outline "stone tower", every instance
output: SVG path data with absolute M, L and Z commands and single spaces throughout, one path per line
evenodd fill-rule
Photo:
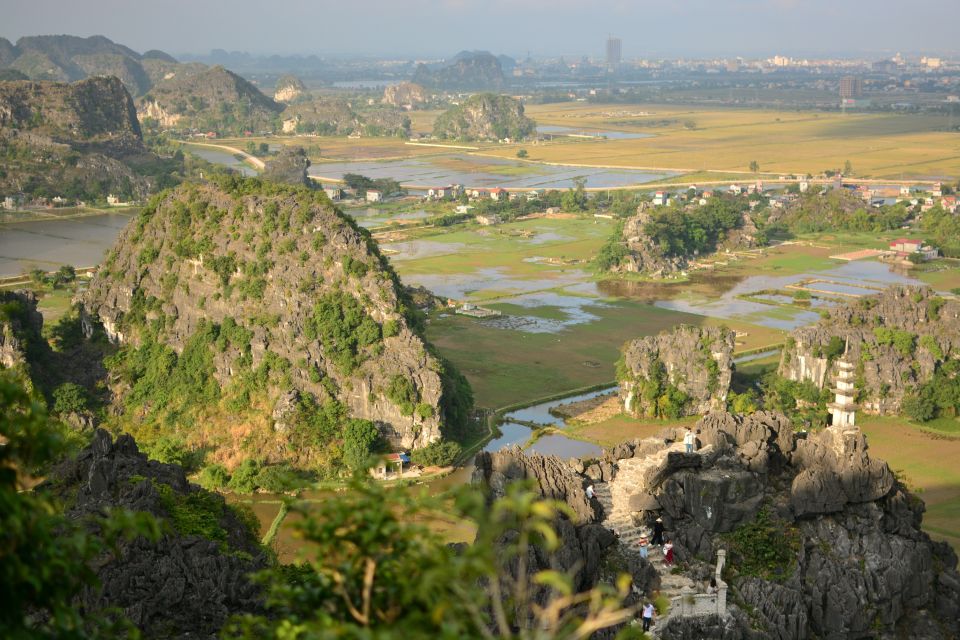
M 836 362 L 837 372 L 834 378 L 834 386 L 833 390 L 835 397 L 834 402 L 828 405 L 831 416 L 831 426 L 842 430 L 855 428 L 855 414 L 856 406 L 855 401 L 856 391 L 854 381 L 854 375 L 855 365 L 848 360 L 849 344 L 848 340 L 842 357 Z

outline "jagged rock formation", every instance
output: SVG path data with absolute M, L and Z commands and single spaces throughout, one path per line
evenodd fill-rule
M 397 278 L 368 234 L 330 204 L 324 193 L 235 178 L 218 184 L 186 185 L 154 202 L 125 231 L 80 300 L 91 325 L 101 322 L 109 337 L 131 349 L 150 349 L 157 342 L 196 362 L 198 381 L 189 385 L 190 393 L 201 393 L 213 379 L 217 388 L 207 391 L 199 407 L 207 417 L 193 431 L 193 442 L 215 447 L 220 460 L 235 464 L 240 454 L 305 465 L 317 465 L 314 423 L 302 414 L 313 406 L 325 407 L 320 415 L 361 418 L 373 421 L 397 448 L 423 447 L 441 437 L 441 425 L 456 426 L 469 410 L 469 400 L 457 392 L 462 379 L 437 357 L 419 334 L 418 321 Z M 293 391 L 309 403 L 292 403 L 295 415 L 273 416 L 273 408 Z M 220 418 L 248 426 L 228 434 L 203 429 Z M 137 389 L 139 379 L 133 374 L 115 388 L 120 403 Z M 140 411 L 153 415 L 163 407 L 143 401 L 128 410 L 127 419 L 136 421 Z M 274 424 L 298 424 L 296 429 L 274 429 Z
M 151 117 L 166 127 L 189 128 L 241 134 L 245 130 L 261 131 L 265 129 L 273 130 L 282 107 L 267 96 L 245 79 L 220 66 L 216 66 L 197 72 L 175 73 L 157 82 L 139 101 L 138 110 L 142 117 Z
M 308 175 L 308 169 L 311 163 L 304 147 L 295 147 L 283 145 L 277 156 L 267 162 L 261 176 L 264 179 L 291 185 L 308 187 L 312 186 L 312 181 Z
M 283 125 L 283 131 L 287 133 L 297 132 L 316 133 L 322 135 L 347 135 L 354 132 L 360 125 L 359 118 L 346 99 L 325 97 L 287 106 L 282 115 Z
M 704 328 L 681 325 L 654 336 L 649 336 L 628 342 L 623 349 L 622 366 L 618 366 L 618 378 L 620 382 L 620 394 L 626 412 L 636 415 L 657 416 L 663 414 L 665 405 L 670 404 L 678 415 L 691 415 L 702 414 L 725 406 L 733 369 L 732 355 L 735 345 L 735 335 L 732 331 L 713 327 Z
M 505 82 L 500 60 L 488 52 L 461 52 L 451 62 L 429 67 L 423 63 L 419 64 L 412 79 L 413 83 L 426 87 L 448 90 L 482 90 L 499 89 Z
M 521 102 L 513 98 L 489 93 L 472 95 L 460 105 L 452 107 L 438 117 L 434 126 L 434 135 L 441 138 L 450 138 L 468 140 L 497 140 L 507 138 L 518 140 L 532 134 L 535 129 L 535 122 L 524 115 L 524 108 Z
M 120 541 L 117 551 L 98 558 L 93 568 L 101 586 L 85 589 L 76 605 L 89 612 L 116 607 L 149 638 L 204 637 L 217 633 L 230 615 L 259 611 L 262 605 L 262 592 L 249 579 L 250 573 L 266 568 L 267 560 L 250 525 L 257 522 L 251 512 L 248 518 L 226 505 L 223 498 L 188 483 L 181 467 L 148 460 L 129 435 L 120 436 L 115 443 L 106 431 L 96 430 L 91 444 L 76 457 L 61 464 L 37 490 L 48 490 L 63 501 L 67 518 L 82 521 L 101 516 L 107 508 L 149 513 L 166 525 L 163 536 L 155 543 L 142 538 Z
M 686 578 L 701 582 L 710 576 L 717 549 L 727 549 L 728 608 L 725 615 L 686 617 L 672 615 L 657 628 L 659 638 L 778 638 L 784 640 L 808 638 L 893 637 L 904 631 L 909 637 L 951 638 L 960 633 L 960 581 L 956 556 L 947 544 L 933 542 L 921 529 L 923 503 L 898 482 L 886 464 L 869 457 L 864 436 L 857 430 L 827 429 L 819 433 L 795 434 L 787 417 L 770 412 L 744 416 L 712 412 L 696 424 L 700 449 L 691 455 L 677 449 L 679 430 L 667 429 L 657 437 L 625 443 L 614 448 L 609 459 L 614 465 L 613 480 L 597 487 L 598 494 L 612 493 L 611 509 L 616 513 L 632 511 L 632 520 L 621 516 L 615 525 L 622 543 L 631 544 L 655 512 L 662 517 Z
M 646 233 L 645 228 L 650 220 L 650 210 L 645 202 L 637 208 L 637 214 L 624 222 L 622 236 L 623 240 L 626 244 L 626 254 L 614 268 L 617 272 L 642 273 L 655 278 L 661 278 L 681 273 L 687 269 L 690 264 L 685 256 L 668 256 L 658 244 Z
M 544 570 L 554 570 L 572 574 L 575 591 L 589 590 L 602 581 L 612 585 L 621 571 L 633 576 L 633 583 L 641 593 L 657 586 L 657 578 L 649 563 L 640 559 L 624 556 L 613 533 L 599 524 L 594 504 L 585 497 L 584 478 L 576 473 L 569 464 L 553 456 L 527 455 L 518 447 L 493 453 L 483 452 L 476 455 L 473 482 L 486 488 L 490 500 L 504 496 L 507 484 L 519 481 L 531 482 L 536 493 L 545 498 L 567 503 L 575 515 L 574 520 L 559 516 L 553 523 L 561 544 L 551 555 L 540 549 L 532 549 L 528 557 L 528 568 L 531 574 Z M 536 586 L 532 601 L 542 606 L 547 600 L 548 589 Z M 637 595 L 631 593 L 627 604 L 635 604 Z M 516 567 L 509 566 L 506 571 L 516 572 Z M 596 637 L 609 637 L 606 633 Z
M 24 81 L 0 83 L 0 151 L 5 171 L 0 176 L 0 194 L 21 192 L 70 196 L 81 199 L 103 197 L 112 192 L 127 199 L 142 197 L 152 189 L 156 179 L 149 176 L 158 169 L 158 158 L 145 149 L 132 99 L 118 78 L 98 77 L 71 84 Z M 160 167 L 161 172 L 174 167 Z
M 0 369 L 12 369 L 29 379 L 29 364 L 27 355 L 31 342 L 41 341 L 42 316 L 37 309 L 37 297 L 33 291 L 0 291 Z
M 420 85 L 410 82 L 403 82 L 398 84 L 387 86 L 384 91 L 383 102 L 394 107 L 410 110 L 427 101 L 427 97 L 425 89 Z
M 849 342 L 849 353 L 845 359 L 856 364 L 855 386 L 860 395 L 858 401 L 862 410 L 873 413 L 898 413 L 906 393 L 917 385 L 930 380 L 939 364 L 960 353 L 960 302 L 939 298 L 927 288 L 892 286 L 879 295 L 865 297 L 830 310 L 830 316 L 813 326 L 798 329 L 792 333 L 782 354 L 778 373 L 791 380 L 809 380 L 821 388 L 833 379 L 835 361 Z
M 132 95 L 141 95 L 149 89 L 152 82 L 142 63 L 147 58 L 126 47 L 101 36 L 85 38 L 65 35 L 23 37 L 13 46 L 7 40 L 0 41 L 0 66 L 8 66 L 23 73 L 30 79 L 70 82 L 98 76 L 114 76 L 120 79 Z M 175 59 L 164 53 L 155 51 L 148 57 L 159 58 L 175 63 Z
M 273 98 L 275 102 L 286 103 L 290 103 L 296 100 L 304 94 L 306 88 L 300 79 L 291 75 L 283 75 L 277 81 Z

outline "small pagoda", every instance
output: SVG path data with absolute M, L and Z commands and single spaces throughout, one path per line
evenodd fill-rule
M 848 359 L 849 345 L 848 339 L 843 356 L 835 364 L 837 372 L 834 378 L 833 392 L 835 397 L 834 402 L 828 405 L 831 418 L 831 426 L 842 430 L 855 428 L 856 392 L 854 380 L 855 372 L 855 365 Z

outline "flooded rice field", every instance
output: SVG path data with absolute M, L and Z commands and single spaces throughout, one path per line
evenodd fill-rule
M 661 180 L 675 174 L 626 169 L 622 170 L 587 167 L 558 166 L 509 160 L 500 158 L 456 154 L 438 157 L 414 158 L 386 161 L 318 162 L 309 168 L 311 175 L 337 179 L 348 173 L 357 173 L 373 178 L 392 178 L 403 184 L 427 187 L 456 183 L 470 187 L 541 188 L 564 189 L 572 187 L 574 178 L 581 177 L 586 178 L 588 187 L 619 187 Z M 442 163 L 452 161 L 460 168 L 452 170 Z M 624 134 L 641 136 L 644 134 Z
M 0 225 L 0 277 L 16 276 L 36 268 L 51 271 L 63 265 L 71 265 L 79 268 L 98 265 L 131 218 L 131 214 L 118 213 L 85 216 L 81 217 L 20 222 Z

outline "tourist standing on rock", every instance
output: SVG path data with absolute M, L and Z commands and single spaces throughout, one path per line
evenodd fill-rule
M 683 440 L 686 449 L 686 453 L 693 453 L 695 448 L 696 438 L 692 430 L 688 427 L 685 433 Z
M 652 546 L 662 545 L 664 541 L 663 535 L 664 533 L 664 528 L 662 518 L 658 517 L 654 524 L 654 532 L 652 542 Z
M 649 541 L 645 533 L 640 535 L 640 537 L 637 543 L 639 548 L 640 557 L 645 559 L 648 558 L 648 553 Z
M 655 609 L 652 603 L 651 604 L 648 600 L 643 607 L 642 614 L 643 630 L 644 632 L 649 631 L 653 618 Z
M 586 491 L 586 496 L 588 500 L 593 500 L 595 496 L 594 488 L 592 484 L 591 484 L 586 487 L 585 493 Z
M 670 539 L 668 539 L 664 545 L 663 549 L 665 560 L 665 564 L 668 566 L 672 566 L 674 562 L 674 556 L 673 545 Z

